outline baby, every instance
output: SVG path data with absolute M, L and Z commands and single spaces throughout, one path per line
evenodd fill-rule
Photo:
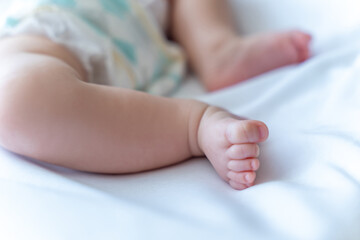
M 167 98 L 155 95 L 169 93 L 175 88 L 182 76 L 184 68 L 184 52 L 190 65 L 208 90 L 212 91 L 229 86 L 278 67 L 301 62 L 309 58 L 309 35 L 300 31 L 293 31 L 246 37 L 239 36 L 233 27 L 225 0 L 155 0 L 151 1 L 117 0 L 47 0 L 16 1 L 12 0 L 8 11 L 3 13 L 4 23 L 0 33 L 0 144 L 10 151 L 43 161 L 79 170 L 100 173 L 132 173 L 163 167 L 197 156 L 206 156 L 218 174 L 235 189 L 241 190 L 253 185 L 259 165 L 259 144 L 268 138 L 268 129 L 264 123 L 253 120 L 246 120 L 232 114 L 223 109 L 194 100 Z M 164 38 L 164 33 L 180 45 L 184 51 Z

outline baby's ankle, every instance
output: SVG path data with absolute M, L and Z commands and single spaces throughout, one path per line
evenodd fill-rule
M 210 107 L 208 104 L 195 100 L 179 100 L 182 101 L 182 105 L 187 113 L 187 117 L 186 121 L 188 122 L 188 142 L 190 155 L 194 157 L 199 156 L 203 156 L 204 154 L 199 144 L 198 138 L 198 134 L 201 123 L 203 120 L 207 112 Z
M 227 111 L 226 110 L 219 107 L 209 105 L 206 109 L 203 114 L 198 128 L 197 135 L 197 140 L 199 149 L 203 152 L 205 147 L 204 144 L 204 136 L 208 136 L 207 131 L 211 131 L 214 124 L 215 123 L 222 119 L 232 117 L 232 114 Z
M 238 36 L 231 32 L 220 32 L 222 31 L 211 34 L 211 36 L 206 39 L 204 39 L 203 44 L 199 47 L 199 51 L 197 56 L 197 60 L 195 64 L 195 69 L 200 77 L 204 76 L 207 72 L 212 62 L 214 62 L 213 60 L 217 59 L 220 54 L 222 53 L 222 49 L 228 45 L 232 40 L 238 38 L 236 37 Z
M 240 37 L 236 35 L 225 35 L 221 38 L 218 38 L 216 42 L 214 41 L 212 45 L 209 45 L 208 49 L 201 59 L 200 67 L 197 72 L 202 82 L 207 90 L 212 91 L 217 90 L 223 87 L 221 83 L 225 78 L 223 69 L 229 67 L 226 65 L 231 65 L 234 63 L 230 60 L 234 58 L 238 50 L 238 49 L 234 50 L 237 44 L 240 40 Z M 221 87 L 217 86 L 221 84 Z

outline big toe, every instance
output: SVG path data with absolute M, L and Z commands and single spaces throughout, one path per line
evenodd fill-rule
M 302 62 L 306 60 L 310 57 L 311 53 L 310 52 L 309 44 L 312 38 L 310 34 L 305 33 L 301 31 L 292 31 L 290 32 L 289 32 L 291 39 L 298 53 L 298 62 Z
M 256 143 L 265 141 L 268 137 L 269 132 L 267 127 L 263 122 L 252 120 L 234 120 L 234 122 L 230 123 L 227 128 L 226 132 L 226 136 L 228 140 L 231 144 Z

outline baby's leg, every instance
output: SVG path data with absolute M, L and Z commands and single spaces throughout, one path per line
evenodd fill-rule
M 172 8 L 171 16 L 172 16 L 171 32 L 174 38 L 185 48 L 191 64 L 209 90 L 216 90 L 239 82 L 276 68 L 291 64 L 302 62 L 310 57 L 309 48 L 309 42 L 311 38 L 309 35 L 300 31 L 291 31 L 280 33 L 275 33 L 246 37 L 240 37 L 237 33 L 231 19 L 226 0 L 170 0 Z
M 68 50 L 44 38 L 28 36 L 14 38 L 10 38 L 0 41 L 0 59 L 1 63 L 0 76 L 0 139 L 1 145 L 10 150 L 39 160 L 85 171 L 109 173 L 124 173 L 141 171 L 161 167 L 187 159 L 195 153 L 189 144 L 195 137 L 197 126 L 192 124 L 200 121 L 201 114 L 208 106 L 199 102 L 161 98 L 135 91 L 100 85 L 86 83 L 83 76 L 76 71 L 73 63 L 69 63 L 64 59 L 76 59 Z
M 222 178 L 228 181 L 234 188 L 241 189 L 251 185 L 255 176 L 253 171 L 257 169 L 259 164 L 256 158 L 258 153 L 255 143 L 262 141 L 267 137 L 267 128 L 263 123 L 255 121 L 243 121 L 221 109 L 211 107 L 199 101 L 162 98 L 135 91 L 86 83 L 83 69 L 73 54 L 63 47 L 44 38 L 32 36 L 23 36 L 0 40 L 0 84 L 0 144 L 11 151 L 46 162 L 85 171 L 104 173 L 130 173 L 162 167 L 182 161 L 192 156 L 206 155 Z

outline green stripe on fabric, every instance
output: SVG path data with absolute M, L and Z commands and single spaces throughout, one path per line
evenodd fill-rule
M 15 18 L 9 17 L 6 19 L 6 21 L 5 25 L 8 27 L 13 27 L 19 24 L 20 20 Z
M 135 49 L 132 44 L 129 43 L 118 39 L 112 39 L 112 40 L 116 46 L 126 57 L 131 63 L 136 64 L 137 64 L 137 60 L 136 56 Z
M 64 7 L 69 8 L 75 7 L 77 4 L 75 0 L 42 0 L 38 2 L 41 4 L 52 4 Z
M 151 78 L 151 83 L 153 83 L 157 81 L 159 79 L 164 75 L 164 71 L 167 71 L 168 68 L 171 62 L 170 62 L 168 58 L 161 53 L 159 51 L 159 55 L 156 59 L 157 62 L 155 68 L 154 72 Z
M 79 12 L 79 17 L 94 30 L 99 34 L 103 36 L 108 36 L 108 33 L 100 26 L 99 26 L 97 22 L 93 20 L 88 18 L 87 16 L 80 13 Z
M 127 14 L 131 11 L 131 9 L 127 1 L 125 0 L 100 0 L 101 3 L 104 9 L 109 12 L 119 17 L 121 17 Z

